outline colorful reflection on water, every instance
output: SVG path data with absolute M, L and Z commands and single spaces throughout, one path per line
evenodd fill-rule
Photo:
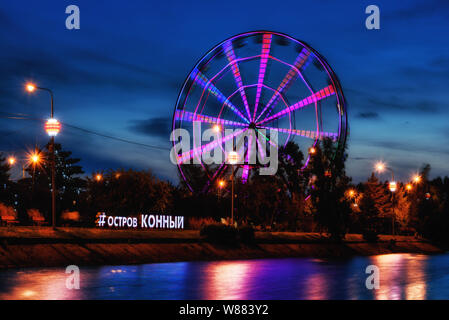
M 361 257 L 345 260 L 291 259 L 276 259 L 229 261 L 165 263 L 141 265 L 121 266 L 81 267 L 81 290 L 70 290 L 66 288 L 67 275 L 64 268 L 54 268 L 7 270 L 0 271 L 0 299 L 447 299 L 449 295 L 449 255 L 430 256 L 409 254 L 391 254 L 368 257 Z M 365 286 L 366 277 L 365 268 L 372 264 L 378 266 L 380 273 L 380 288 L 376 290 L 368 290 Z

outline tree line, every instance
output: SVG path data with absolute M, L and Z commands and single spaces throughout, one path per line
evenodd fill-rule
M 235 186 L 235 218 L 239 225 L 249 225 L 261 230 L 317 232 L 324 233 L 337 240 L 342 239 L 346 233 L 362 233 L 367 240 L 375 240 L 378 234 L 398 234 L 417 235 L 441 242 L 449 242 L 449 177 L 429 179 L 430 166 L 423 167 L 420 181 L 409 190 L 400 182 L 394 195 L 388 188 L 388 182 L 381 182 L 373 173 L 365 182 L 354 185 L 346 173 L 345 166 L 347 155 L 346 150 L 338 150 L 331 140 L 325 139 L 317 144 L 306 168 L 304 168 L 305 158 L 298 145 L 291 142 L 279 149 L 279 169 L 274 176 L 259 175 L 256 169 L 245 184 L 236 177 Z M 192 193 L 182 179 L 179 186 L 159 179 L 149 170 L 138 171 L 129 169 L 108 170 L 87 177 L 79 164 L 80 159 L 72 157 L 72 152 L 62 149 L 61 144 L 55 144 L 56 156 L 57 220 L 59 225 L 71 220 L 71 224 L 82 226 L 93 226 L 97 212 L 105 212 L 109 215 L 137 215 L 141 213 L 184 215 L 187 221 L 205 221 L 209 223 L 230 217 L 230 168 L 223 173 L 224 185 L 220 186 L 217 181 L 206 192 Z M 27 165 L 25 177 L 15 181 L 10 179 L 11 166 L 4 156 L 0 156 L 0 212 L 13 210 L 20 224 L 25 225 L 33 224 L 32 216 L 38 212 L 46 222 L 51 220 L 51 188 L 48 144 L 43 150 L 38 150 L 44 160 L 38 165 Z M 200 166 L 189 165 L 184 170 L 194 184 L 202 185 L 207 178 Z M 76 219 L 64 219 L 72 212 L 77 212 Z

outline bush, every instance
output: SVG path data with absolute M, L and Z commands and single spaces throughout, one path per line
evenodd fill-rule
M 207 225 L 216 224 L 216 222 L 213 218 L 207 217 L 209 218 L 195 217 L 189 217 L 187 221 L 187 228 L 193 230 L 200 230 Z
M 206 241 L 217 244 L 234 245 L 238 244 L 238 230 L 234 227 L 221 224 L 211 224 L 203 227 L 200 232 L 200 235 L 204 237 Z
M 67 211 L 63 211 L 61 215 L 61 220 L 74 222 L 78 222 L 80 219 L 80 215 L 78 211 L 71 211 L 65 210 Z
M 0 216 L 3 218 L 8 218 L 12 220 L 15 219 L 17 219 L 17 212 L 13 209 L 15 208 L 6 205 L 2 203 L 0 203 Z
M 370 230 L 365 230 L 367 231 L 363 232 L 363 238 L 368 242 L 377 242 L 379 237 L 378 236 L 377 232 Z
M 253 244 L 255 241 L 255 232 L 252 226 L 246 225 L 247 226 L 242 226 L 238 231 L 240 240 L 242 243 L 249 244 Z
M 41 212 L 37 209 L 31 208 L 32 209 L 27 209 L 27 214 L 30 220 L 35 224 L 41 224 L 45 222 L 45 219 Z

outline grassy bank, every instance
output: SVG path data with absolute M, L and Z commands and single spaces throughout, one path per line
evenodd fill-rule
M 0 268 L 59 266 L 72 264 L 83 265 L 132 264 L 179 261 L 268 258 L 301 257 L 340 258 L 361 255 L 371 255 L 401 252 L 431 254 L 444 252 L 439 248 L 427 241 L 405 236 L 397 236 L 395 245 L 390 243 L 391 236 L 380 236 L 378 243 L 367 243 L 358 235 L 349 234 L 342 243 L 330 243 L 327 238 L 316 233 L 268 232 L 257 232 L 255 245 L 241 245 L 232 247 L 207 243 L 200 236 L 198 231 L 189 230 L 177 231 L 151 231 L 113 230 L 78 228 L 60 228 L 56 230 L 46 227 L 0 227 Z

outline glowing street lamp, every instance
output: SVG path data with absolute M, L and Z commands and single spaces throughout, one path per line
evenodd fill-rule
M 42 158 L 42 157 L 39 151 L 37 150 L 35 150 L 27 154 L 27 160 L 29 165 L 31 165 L 35 166 L 39 164 L 41 162 Z
M 409 182 L 406 186 L 406 190 L 409 191 L 411 191 L 413 188 L 411 184 Z
M 46 122 L 45 127 L 46 132 L 51 138 L 50 148 L 51 158 L 51 185 L 52 207 L 52 227 L 55 228 L 56 226 L 56 196 L 55 173 L 55 145 L 54 138 L 59 132 L 61 128 L 60 124 L 54 117 L 54 102 L 53 93 L 50 89 L 37 86 L 33 83 L 30 82 L 26 84 L 25 88 L 28 92 L 32 93 L 38 89 L 41 90 L 46 91 L 50 94 L 51 102 L 51 106 L 50 119 Z
M 377 164 L 376 162 L 375 168 L 378 173 L 382 173 L 386 170 L 389 170 L 391 172 L 392 176 L 391 182 L 392 181 L 394 181 L 394 174 L 393 170 L 389 167 L 388 168 L 384 162 L 378 162 Z
M 238 153 L 234 151 L 230 151 L 232 152 L 229 152 L 228 156 L 228 160 L 229 164 L 234 165 L 238 163 L 239 159 Z
M 375 166 L 376 171 L 379 171 L 377 172 L 382 173 L 385 169 L 385 164 L 382 162 L 378 162 Z
M 95 176 L 95 180 L 98 182 L 100 182 L 103 178 L 104 177 L 100 174 L 96 174 Z
M 397 189 L 397 183 L 395 181 L 391 181 L 389 184 L 389 188 L 392 193 L 394 193 Z
M 40 157 L 39 155 L 35 153 L 36 154 L 32 154 L 30 158 L 31 163 L 33 163 L 35 165 L 39 163 L 40 161 Z
M 26 162 L 27 160 L 26 167 L 28 167 L 32 166 L 32 178 L 33 194 L 34 192 L 34 187 L 35 175 L 36 167 L 39 167 L 42 160 L 42 157 L 40 152 L 36 149 L 35 150 L 29 153 L 27 153 Z M 22 164 L 22 173 L 23 179 L 25 176 L 25 165 Z
M 352 189 L 349 189 L 347 195 L 348 193 L 348 197 L 353 200 L 353 206 L 356 207 L 358 206 L 356 201 L 357 201 L 356 197 L 357 193 L 356 190 Z
M 416 183 L 420 183 L 421 181 L 421 176 L 419 175 L 415 175 L 413 178 L 413 182 Z
M 225 185 L 225 182 L 223 180 L 219 180 L 218 182 L 218 186 L 217 199 L 219 200 L 221 196 L 221 191 Z
M 348 192 L 350 198 L 353 198 L 355 195 L 355 191 L 352 189 L 351 188 Z
M 26 90 L 31 93 L 32 91 L 33 93 L 36 89 L 36 88 L 35 84 L 31 83 L 27 83 L 26 86 Z
M 309 153 L 313 155 L 314 154 L 316 153 L 316 148 L 315 147 L 311 147 L 310 149 L 309 147 Z
M 392 191 L 392 205 L 393 203 L 392 212 L 392 234 L 394 237 L 395 231 L 394 232 L 395 222 L 395 193 L 397 189 L 397 183 L 395 182 L 393 170 L 389 167 L 386 166 L 386 164 L 380 161 L 381 162 L 376 163 L 375 168 L 380 174 L 386 170 L 390 171 L 392 175 L 392 179 L 389 183 L 389 189 L 391 193 Z
M 16 159 L 15 158 L 11 156 L 11 157 L 8 158 L 8 162 L 10 166 L 12 166 L 16 163 Z
M 49 118 L 45 124 L 45 130 L 50 137 L 54 137 L 60 132 L 61 126 L 60 122 L 57 119 L 53 118 Z

